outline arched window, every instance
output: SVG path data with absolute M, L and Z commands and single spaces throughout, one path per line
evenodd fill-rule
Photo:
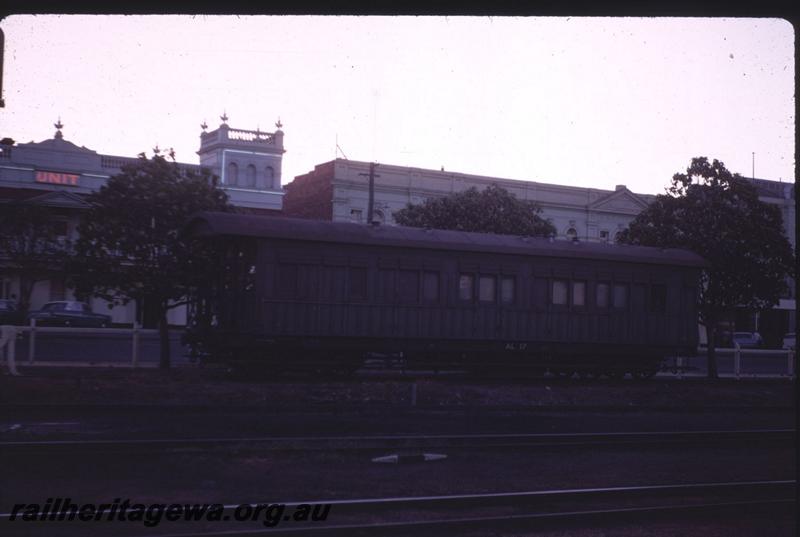
M 265 169 L 266 181 L 266 187 L 270 189 L 275 189 L 276 185 L 274 184 L 275 180 L 275 175 L 273 167 L 269 166 Z
M 256 184 L 256 169 L 254 165 L 251 164 L 246 167 L 245 184 L 246 187 L 254 188 Z
M 566 232 L 566 236 L 568 240 L 573 240 L 577 239 L 577 232 L 574 228 L 570 227 Z
M 227 170 L 225 179 L 225 183 L 229 185 L 236 185 L 238 182 L 238 165 L 234 162 L 230 162 L 227 167 Z

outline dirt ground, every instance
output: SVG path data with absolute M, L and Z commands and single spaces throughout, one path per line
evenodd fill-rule
M 573 380 L 555 379 L 485 380 L 446 376 L 417 379 L 399 377 L 361 377 L 339 380 L 303 378 L 244 379 L 231 377 L 221 371 L 198 368 L 175 369 L 171 371 L 118 369 L 50 368 L 23 368 L 21 378 L 0 374 L 0 404 L 65 404 L 180 405 L 299 407 L 337 405 L 410 406 L 414 401 L 417 406 L 526 406 L 593 407 L 602 406 L 659 407 L 708 407 L 769 406 L 792 407 L 795 402 L 795 383 L 788 380 L 759 380 L 653 379 L 645 381 L 626 380 Z
M 377 465 L 371 457 L 387 454 L 386 450 L 289 452 L 259 452 L 255 451 L 128 453 L 122 465 L 119 453 L 74 452 L 68 465 L 59 457 L 38 458 L 32 465 L 26 452 L 0 460 L 0 474 L 16 498 L 39 499 L 42 490 L 63 491 L 58 494 L 100 502 L 120 495 L 149 502 L 170 500 L 231 503 L 259 501 L 309 500 L 485 492 L 708 481 L 787 479 L 795 474 L 795 447 L 713 446 L 684 450 L 654 444 L 647 449 L 631 448 L 599 450 L 563 449 L 529 451 L 452 451 L 444 461 L 414 465 Z M 459 406 L 479 408 L 506 407 L 553 408 L 556 416 L 536 416 L 538 426 L 595 415 L 603 407 L 628 407 L 648 416 L 648 408 L 687 409 L 676 412 L 678 418 L 696 414 L 714 424 L 718 412 L 702 413 L 705 408 L 733 408 L 721 414 L 740 415 L 739 408 L 763 408 L 754 414 L 771 413 L 775 407 L 793 408 L 796 384 L 787 380 L 675 379 L 578 381 L 559 379 L 482 380 L 448 376 L 413 379 L 367 376 L 344 380 L 299 378 L 239 379 L 211 369 L 185 368 L 164 372 L 159 370 L 22 368 L 22 378 L 0 374 L 0 407 L 15 413 L 15 405 L 96 405 L 86 415 L 105 405 L 160 405 L 190 406 L 249 407 L 260 409 L 296 408 L 299 412 L 289 416 L 302 426 L 316 408 L 357 409 L 325 417 L 334 423 L 348 423 L 347 415 L 363 419 L 362 408 L 410 408 L 413 400 L 422 408 L 434 408 L 430 415 L 450 415 L 448 408 Z M 794 513 L 772 518 L 722 516 L 699 521 L 664 519 L 600 527 L 589 524 L 564 530 L 532 526 L 532 531 L 487 532 L 485 528 L 459 533 L 464 535 L 613 536 L 641 537 L 691 535 L 750 537 L 756 535 L 793 535 Z M 23 500 L 4 498 L 0 491 L 0 506 Z M 443 535 L 440 531 L 430 533 L 415 531 L 414 535 Z M 83 535 L 76 525 L 75 532 L 57 535 Z M 107 528 L 116 535 L 123 526 Z M 30 528 L 17 526 L 20 536 Z M 271 424 L 267 416 L 258 421 Z M 88 417 L 78 421 L 92 424 Z

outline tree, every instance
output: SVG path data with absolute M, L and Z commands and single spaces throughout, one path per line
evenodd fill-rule
M 737 306 L 763 310 L 775 305 L 786 288 L 786 277 L 793 272 L 794 258 L 791 246 L 784 233 L 781 213 L 777 207 L 760 201 L 754 186 L 738 174 L 732 174 L 717 159 L 710 163 L 706 157 L 693 158 L 685 173 L 675 174 L 666 194 L 658 195 L 653 203 L 633 220 L 629 227 L 620 233 L 619 241 L 628 244 L 688 249 L 704 257 L 710 266 L 702 272 L 698 308 L 701 322 L 707 329 L 709 377 L 717 378 L 715 346 L 718 340 L 717 323 Z
M 555 228 L 539 216 L 541 210 L 534 202 L 520 200 L 503 188 L 493 184 L 480 192 L 475 187 L 440 198 L 431 198 L 419 205 L 410 204 L 393 214 L 397 223 L 404 226 L 504 234 L 536 236 L 548 236 L 555 233 Z
M 0 204 L 0 273 L 19 276 L 20 282 L 19 306 L 23 316 L 28 313 L 33 288 L 37 282 L 47 280 L 58 274 L 62 274 L 70 253 L 71 245 L 64 235 L 58 232 L 57 227 L 60 223 L 53 219 L 53 214 L 48 208 L 25 201 L 18 201 Z
M 182 170 L 174 161 L 170 162 L 157 154 L 150 160 L 140 153 L 140 159 L 135 164 L 123 166 L 121 173 L 113 177 L 99 190 L 87 197 L 91 207 L 80 224 L 73 275 L 78 292 L 96 295 L 118 304 L 124 304 L 132 300 L 149 302 L 157 313 L 160 336 L 160 367 L 167 369 L 170 363 L 167 318 L 167 310 L 186 304 L 189 289 L 206 275 L 208 252 L 207 247 L 184 239 L 179 232 L 190 215 L 202 211 L 231 211 L 226 194 L 216 187 L 216 179 L 204 168 L 198 173 Z

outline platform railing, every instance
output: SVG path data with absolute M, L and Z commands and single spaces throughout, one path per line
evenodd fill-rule
M 796 349 L 760 349 L 742 348 L 739 344 L 734 342 L 733 348 L 715 348 L 716 355 L 732 355 L 733 359 L 733 375 L 736 379 L 740 379 L 745 376 L 754 378 L 765 375 L 762 373 L 753 373 L 749 374 L 743 373 L 742 368 L 743 361 L 747 361 L 747 359 L 757 360 L 762 356 L 762 364 L 764 357 L 775 357 L 786 356 L 786 367 L 780 375 L 793 379 L 796 377 Z M 679 378 L 683 378 L 688 371 L 695 368 L 689 367 L 689 358 L 677 356 L 674 359 L 674 366 L 668 366 L 667 369 L 671 369 Z M 699 348 L 696 356 L 702 360 L 705 356 L 707 352 L 707 348 Z
M 37 334 L 65 334 L 116 335 L 131 336 L 131 358 L 129 363 L 123 363 L 119 365 L 128 365 L 133 368 L 140 367 L 140 340 L 143 335 L 157 335 L 159 331 L 155 329 L 143 329 L 135 322 L 131 328 L 91 328 L 69 327 L 44 327 L 36 325 L 36 320 L 32 319 L 29 326 L 15 326 L 5 325 L 1 327 L 3 336 L 0 346 L 0 359 L 4 351 L 10 369 L 16 365 L 16 338 L 26 333 L 29 334 L 28 343 L 28 353 L 26 365 L 36 365 L 36 346 Z
M 734 342 L 734 346 L 731 350 L 730 348 L 716 349 L 717 354 L 733 353 L 734 361 L 734 374 L 737 379 L 740 379 L 742 375 L 741 370 L 742 354 L 761 356 L 772 356 L 787 355 L 787 376 L 791 378 L 795 376 L 795 349 L 768 350 L 764 349 L 742 349 L 739 343 Z

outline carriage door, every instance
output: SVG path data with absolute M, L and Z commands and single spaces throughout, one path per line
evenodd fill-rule
M 507 340 L 514 340 L 519 339 L 515 322 L 517 314 L 514 310 L 517 298 L 517 279 L 515 275 L 500 275 L 499 281 L 498 300 L 499 300 L 498 317 L 498 337 Z
M 478 274 L 478 330 L 480 337 L 487 339 L 498 339 L 502 337 L 502 321 L 500 309 L 498 306 L 498 287 L 497 276 L 493 274 Z
M 479 329 L 481 336 L 487 339 L 507 339 L 515 337 L 509 332 L 513 326 L 511 322 L 513 312 L 510 311 L 514 304 L 516 292 L 516 277 L 508 275 L 478 274 L 478 293 Z

